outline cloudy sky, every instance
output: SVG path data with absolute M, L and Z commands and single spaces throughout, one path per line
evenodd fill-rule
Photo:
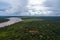
M 0 0 L 0 16 L 60 16 L 60 0 Z

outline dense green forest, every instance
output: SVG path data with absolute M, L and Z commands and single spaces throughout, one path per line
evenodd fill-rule
M 60 20 L 56 20 L 50 19 L 52 20 L 45 19 L 31 18 L 30 19 L 28 18 L 24 19 L 26 18 L 23 18 L 23 21 L 18 23 L 13 24 L 13 25 L 2 28 L 0 28 L 0 40 L 60 40 Z
M 0 23 L 4 22 L 9 21 L 9 19 L 1 18 L 0 19 Z

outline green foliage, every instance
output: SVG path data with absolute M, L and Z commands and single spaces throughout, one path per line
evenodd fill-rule
M 60 20 L 59 23 L 56 19 L 56 21 L 50 20 L 42 20 L 41 22 L 41 19 L 33 19 L 35 20 L 31 19 L 25 19 L 25 21 L 14 24 L 10 26 L 5 27 L 0 29 L 0 40 L 60 40 Z
M 4 22 L 9 21 L 9 19 L 1 18 L 0 21 L 0 23 Z

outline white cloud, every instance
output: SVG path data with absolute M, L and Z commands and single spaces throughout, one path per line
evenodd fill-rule
M 43 3 L 47 1 L 45 0 L 30 0 L 28 6 L 29 11 L 31 14 L 32 15 L 41 15 L 39 16 L 44 15 L 49 15 L 52 11 L 47 10 L 50 8 L 44 6 L 43 4 L 45 4 Z
M 29 0 L 29 3 L 27 3 L 31 5 L 34 4 L 43 4 L 44 1 L 47 1 L 45 0 Z
M 10 14 L 12 14 L 18 11 L 18 12 L 21 11 L 19 12 L 23 11 L 24 11 L 24 10 L 26 3 L 22 3 L 25 1 L 21 0 L 2 0 L 2 1 L 10 4 L 11 6 L 12 7 L 8 10 L 5 10 L 5 13 Z
M 40 17 L 41 15 L 56 15 L 56 14 L 59 14 L 60 12 L 58 12 L 60 10 L 60 5 L 59 5 L 60 1 L 59 0 L 0 0 L 1 1 L 8 3 L 11 5 L 11 8 L 0 13 L 5 13 L 7 15 L 8 13 L 9 15 L 16 15 L 17 14 L 17 15 L 39 15 Z M 27 5 L 27 8 L 26 8 Z M 28 11 L 27 10 L 28 9 Z M 58 10 L 58 11 L 57 10 Z M 27 11 L 27 12 L 26 11 Z M 28 12 L 29 11 L 29 12 Z M 4 15 L 4 14 L 3 15 Z
M 5 11 L 5 13 L 6 13 L 10 14 L 15 12 L 19 6 L 20 4 L 20 0 L 4 0 L 4 2 L 8 2 L 11 6 L 11 9 Z

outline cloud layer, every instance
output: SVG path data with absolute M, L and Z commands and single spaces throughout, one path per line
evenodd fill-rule
M 36 3 L 35 5 L 34 3 L 29 6 L 31 6 L 30 9 L 31 14 L 35 15 L 39 16 L 37 15 L 42 16 L 60 16 L 60 4 L 59 6 L 60 0 L 41 0 L 43 1 L 40 0 L 40 3 L 38 4 Z
M 60 6 L 59 3 L 60 5 L 60 0 L 0 0 L 0 15 L 3 16 L 60 16 Z
M 27 0 L 0 0 L 0 15 L 4 16 L 4 14 L 8 16 L 9 14 L 9 16 L 11 15 L 15 16 L 14 15 L 16 16 L 16 13 L 18 15 L 26 9 L 26 7 L 25 7 L 27 4 Z
M 51 9 L 47 9 L 53 12 L 48 15 L 54 15 L 52 16 L 56 15 L 54 16 L 60 16 L 60 7 L 59 3 L 60 5 L 60 0 L 47 0 L 44 4 L 45 7 L 49 7 Z

